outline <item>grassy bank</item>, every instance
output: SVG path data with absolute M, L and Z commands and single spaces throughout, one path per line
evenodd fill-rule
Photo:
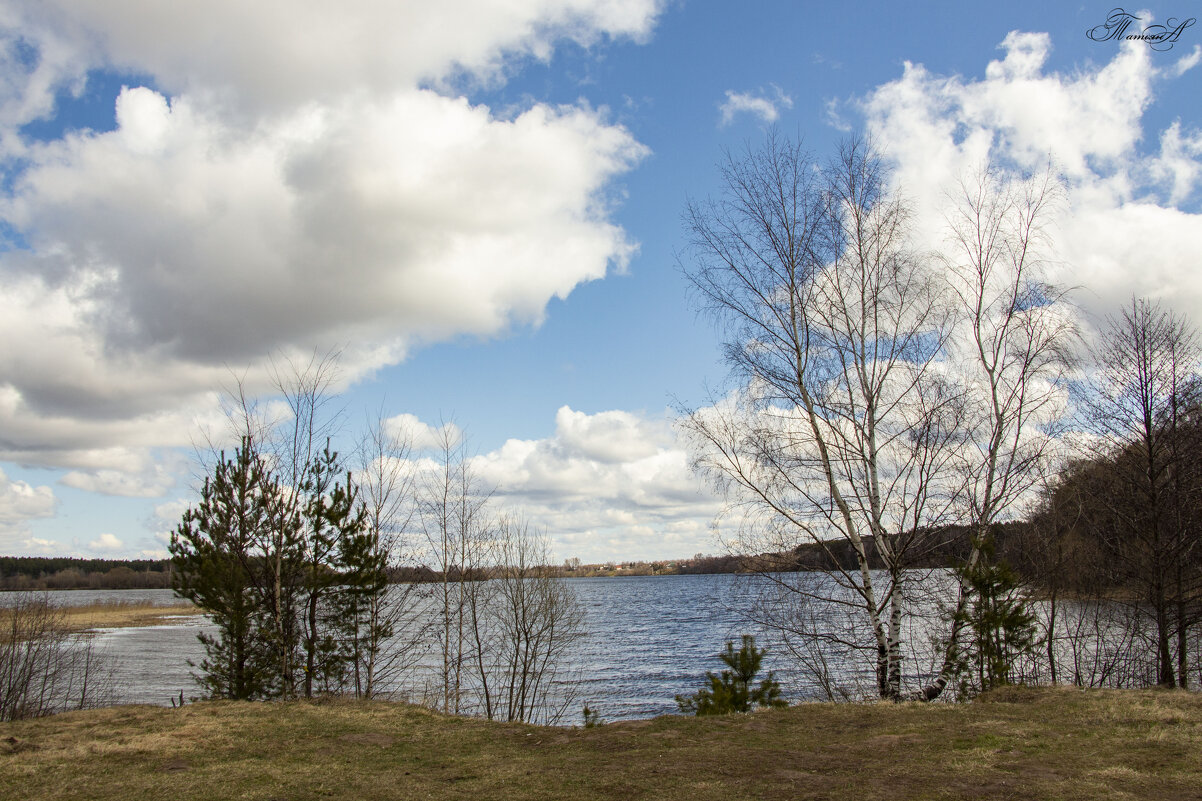
M 1071 799 L 1202 799 L 1202 697 L 1191 693 L 1013 689 L 969 705 L 804 705 L 784 710 L 721 718 L 666 717 L 583 729 L 552 729 L 451 718 L 404 705 L 351 702 L 256 704 L 212 702 L 175 709 L 128 707 L 65 714 L 40 720 L 0 725 L 0 799 L 406 799 L 551 799 L 569 797 L 609 799 L 889 799 L 988 798 Z
M 53 618 L 52 622 L 55 629 L 70 632 L 84 632 L 92 629 L 134 627 L 169 624 L 179 622 L 184 618 L 201 614 L 201 610 L 189 602 L 183 601 L 168 605 L 156 605 L 149 601 L 104 601 L 80 605 L 55 606 L 52 610 Z M 12 627 L 12 608 L 0 607 L 0 632 Z M 35 593 L 33 599 L 40 597 Z
M 160 625 L 177 621 L 181 616 L 198 615 L 201 611 L 191 603 L 183 601 L 170 605 L 155 605 L 148 601 L 109 601 L 77 606 L 60 606 L 66 626 L 73 631 L 83 631 L 96 628 L 129 627 Z

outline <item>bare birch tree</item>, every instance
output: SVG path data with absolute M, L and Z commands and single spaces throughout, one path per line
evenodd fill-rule
M 480 617 L 490 525 L 486 508 L 492 492 L 483 487 L 471 467 L 466 443 L 456 425 L 445 423 L 437 429 L 435 467 L 423 477 L 418 517 L 433 567 L 439 577 L 434 605 L 438 622 L 435 626 L 440 658 L 438 681 L 439 709 L 455 715 L 465 711 L 465 697 L 473 660 L 482 659 L 479 644 L 482 640 Z M 480 691 L 486 703 L 491 697 L 488 686 Z
M 966 400 L 961 467 L 967 527 L 974 533 L 967 568 L 974 571 L 992 524 L 1007 519 L 1039 483 L 1054 443 L 1053 428 L 1066 412 L 1066 380 L 1076 331 L 1063 292 L 1045 279 L 1050 245 L 1046 231 L 1063 189 L 1050 169 L 1034 177 L 1009 176 L 988 166 L 961 182 L 948 215 L 949 246 L 944 253 L 946 276 L 958 305 L 957 335 L 947 341 L 948 356 L 962 372 Z M 934 698 L 944 690 L 953 673 L 969 593 L 961 581 L 954 606 L 952 630 L 944 642 L 944 658 L 935 679 L 921 691 L 923 698 Z
M 909 208 L 890 188 L 883 162 L 866 142 L 851 140 L 825 170 L 817 170 L 800 146 L 772 134 L 762 149 L 728 158 L 722 170 L 726 190 L 720 201 L 689 205 L 685 222 L 691 236 L 689 276 L 704 307 L 714 314 L 728 331 L 727 360 L 742 385 L 736 400 L 688 415 L 683 425 L 694 441 L 697 467 L 753 516 L 753 531 L 768 536 L 741 545 L 757 551 L 782 551 L 805 539 L 825 549 L 836 539 L 850 544 L 857 564 L 849 570 L 830 551 L 830 577 L 842 591 L 813 590 L 806 580 L 789 585 L 791 592 L 857 609 L 869 637 L 848 644 L 869 651 L 880 698 L 902 696 L 902 637 L 908 615 L 907 571 L 934 526 L 950 511 L 954 489 L 946 480 L 960 423 L 961 400 L 954 384 L 941 377 L 937 362 L 952 326 L 946 295 L 927 259 L 912 249 Z M 775 582 L 790 581 L 770 568 L 763 575 Z
M 408 536 L 417 512 L 416 480 L 412 432 L 391 423 L 380 413 L 367 425 L 358 449 L 359 468 L 356 474 L 360 497 L 367 510 L 368 531 L 372 539 L 372 548 L 380 556 L 388 573 L 396 577 L 404 568 L 414 566 L 414 548 Z M 393 583 L 387 592 L 368 599 L 367 621 L 364 629 L 355 634 L 354 684 L 356 695 L 369 698 L 377 694 L 380 687 L 395 685 L 403 674 L 413 668 L 424 650 L 427 631 L 421 611 L 421 589 L 412 582 Z
M 431 606 L 438 659 L 436 669 L 436 707 L 451 714 L 476 714 L 491 719 L 550 723 L 560 718 L 570 699 L 559 681 L 567 654 L 583 635 L 583 611 L 574 593 L 552 565 L 546 538 L 520 519 L 493 511 L 493 490 L 482 483 L 474 471 L 465 440 L 456 426 L 446 423 L 436 430 L 434 465 L 420 478 L 418 522 L 425 538 L 425 550 L 438 577 Z
M 763 562 L 764 576 L 806 600 L 854 608 L 864 624 L 857 635 L 831 630 L 809 632 L 837 647 L 870 653 L 881 698 L 903 697 L 903 645 L 920 589 L 914 567 L 951 532 L 969 530 L 980 543 L 993 524 L 1005 519 L 1034 486 L 1051 441 L 1048 428 L 1063 411 L 1063 382 L 1073 330 L 1061 293 L 1045 282 L 1046 227 L 1060 191 L 1051 173 L 1020 181 L 989 169 L 963 183 L 948 219 L 952 246 L 943 258 L 914 248 L 909 206 L 893 186 L 880 156 L 859 139 L 844 143 L 836 160 L 820 171 L 797 144 L 772 134 L 763 148 L 725 161 L 725 192 L 719 201 L 690 205 L 685 220 L 692 239 L 687 273 L 704 307 L 717 317 L 729 335 L 726 356 L 740 389 L 726 400 L 687 416 L 685 427 L 694 439 L 697 468 L 723 488 L 745 514 L 739 550 L 786 554 L 781 563 Z M 795 545 L 806 541 L 827 551 L 830 583 L 776 573 Z M 961 622 L 952 622 L 932 679 L 911 690 L 914 697 L 930 700 L 943 692 L 955 668 Z M 947 620 L 962 621 L 967 595 L 961 586 Z M 856 566 L 842 566 L 834 542 L 850 544 Z M 810 629 L 832 616 L 803 603 Z M 975 565 L 980 553 L 974 544 L 968 564 Z

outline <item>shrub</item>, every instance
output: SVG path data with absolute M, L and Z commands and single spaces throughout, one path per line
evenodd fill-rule
M 753 706 L 770 707 L 785 707 L 788 703 L 781 696 L 780 686 L 771 671 L 755 688 L 751 685 L 760 669 L 765 650 L 756 648 L 753 635 L 742 635 L 742 648 L 735 652 L 732 641 L 727 641 L 725 651 L 718 656 L 729 668 L 718 674 L 707 672 L 708 685 L 691 696 L 676 695 L 675 699 L 681 711 L 687 714 L 712 715 L 749 712 Z
M 13 604 L 0 610 L 0 722 L 42 716 L 69 709 L 84 709 L 102 705 L 111 699 L 112 681 L 104 661 L 89 643 L 82 645 L 73 643 L 62 611 L 53 605 L 44 594 L 21 593 Z

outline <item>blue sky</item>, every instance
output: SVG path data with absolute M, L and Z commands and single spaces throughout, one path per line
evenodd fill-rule
M 1113 9 L 1112 3 L 862 3 L 838 8 L 798 2 L 561 2 L 347 3 L 335 11 L 318 2 L 142 4 L 128 0 L 0 2 L 0 147 L 4 174 L 0 205 L 6 247 L 0 263 L 0 553 L 117 556 L 162 555 L 166 535 L 193 494 L 192 442 L 203 425 L 217 425 L 220 387 L 236 372 L 267 398 L 266 367 L 272 357 L 340 346 L 349 442 L 360 419 L 379 408 L 433 425 L 450 418 L 467 431 L 483 477 L 499 485 L 498 499 L 547 529 L 561 559 L 667 558 L 717 550 L 708 526 L 722 504 L 695 481 L 671 422 L 678 406 L 701 406 L 724 378 L 717 331 L 690 306 L 678 262 L 685 202 L 717 192 L 721 154 L 760 142 L 768 125 L 803 139 L 822 161 L 849 130 L 869 132 L 896 163 L 898 182 L 929 222 L 954 171 L 986 156 L 1020 169 L 1053 157 L 1065 172 L 1071 197 L 1057 243 L 1061 280 L 1081 287 L 1079 303 L 1096 316 L 1136 294 L 1162 298 L 1202 320 L 1202 276 L 1197 264 L 1202 166 L 1202 24 L 1186 28 L 1170 51 L 1086 37 Z M 1147 23 L 1189 19 L 1190 3 L 1129 10 Z

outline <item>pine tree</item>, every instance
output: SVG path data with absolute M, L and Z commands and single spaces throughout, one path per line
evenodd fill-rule
M 321 454 L 309 464 L 302 492 L 306 499 L 302 513 L 303 539 L 305 558 L 305 592 L 302 631 L 306 670 L 303 693 L 309 698 L 316 692 L 339 692 L 352 680 L 352 672 L 358 668 L 369 598 L 382 594 L 388 588 L 382 554 L 375 548 L 368 530 L 366 509 L 358 501 L 357 491 L 348 472 L 342 483 L 343 468 L 337 452 L 331 451 L 328 442 Z
M 959 662 L 959 690 L 962 697 L 969 697 L 1012 682 L 1013 666 L 1018 659 L 1037 645 L 1036 618 L 1023 594 L 1017 575 L 1006 562 L 997 560 L 993 535 L 987 534 L 975 542 L 979 552 L 978 560 L 959 569 L 962 585 L 969 594 L 969 603 L 965 605 L 961 617 L 962 628 L 968 635 L 967 647 L 962 650 Z
M 387 554 L 381 550 L 375 535 L 368 527 L 364 511 L 361 507 L 356 515 L 344 519 L 339 539 L 335 566 L 342 581 L 331 601 L 331 622 L 341 641 L 341 658 L 349 669 L 356 696 L 362 695 L 366 689 L 366 666 L 374 663 L 382 644 L 394 634 L 391 621 L 371 615 L 373 601 L 382 597 L 388 587 Z M 349 475 L 343 495 L 353 498 Z
M 306 465 L 299 488 L 281 485 L 247 437 L 231 460 L 222 453 L 203 490 L 200 505 L 187 511 L 172 537 L 173 584 L 178 593 L 204 610 L 218 627 L 217 636 L 199 635 L 206 651 L 198 679 L 214 698 L 257 699 L 340 692 L 352 684 L 359 691 L 359 667 L 371 642 L 379 644 L 390 632 L 371 629 L 368 613 L 371 600 L 388 591 L 384 559 L 367 528 L 367 517 L 349 473 L 344 474 L 338 455 L 327 447 Z
M 718 656 L 729 668 L 718 674 L 708 671 L 706 675 L 710 685 L 691 696 L 676 695 L 675 699 L 681 711 L 687 714 L 712 715 L 749 712 L 753 706 L 770 707 L 784 707 L 788 704 L 781 696 L 780 686 L 770 671 L 757 688 L 751 684 L 760 670 L 765 650 L 756 648 L 753 635 L 742 635 L 742 648 L 736 652 L 731 641 L 727 641 L 725 651 Z
M 204 609 L 217 628 L 217 636 L 199 635 L 207 655 L 200 665 L 200 681 L 214 697 L 248 699 L 268 696 L 277 681 L 269 647 L 265 641 L 259 596 L 255 573 L 262 564 L 255 547 L 264 530 L 276 524 L 278 488 L 274 478 L 246 437 L 231 460 L 222 453 L 211 477 L 206 479 L 199 506 L 188 510 L 172 536 L 169 547 L 173 569 L 173 586 L 178 594 Z

